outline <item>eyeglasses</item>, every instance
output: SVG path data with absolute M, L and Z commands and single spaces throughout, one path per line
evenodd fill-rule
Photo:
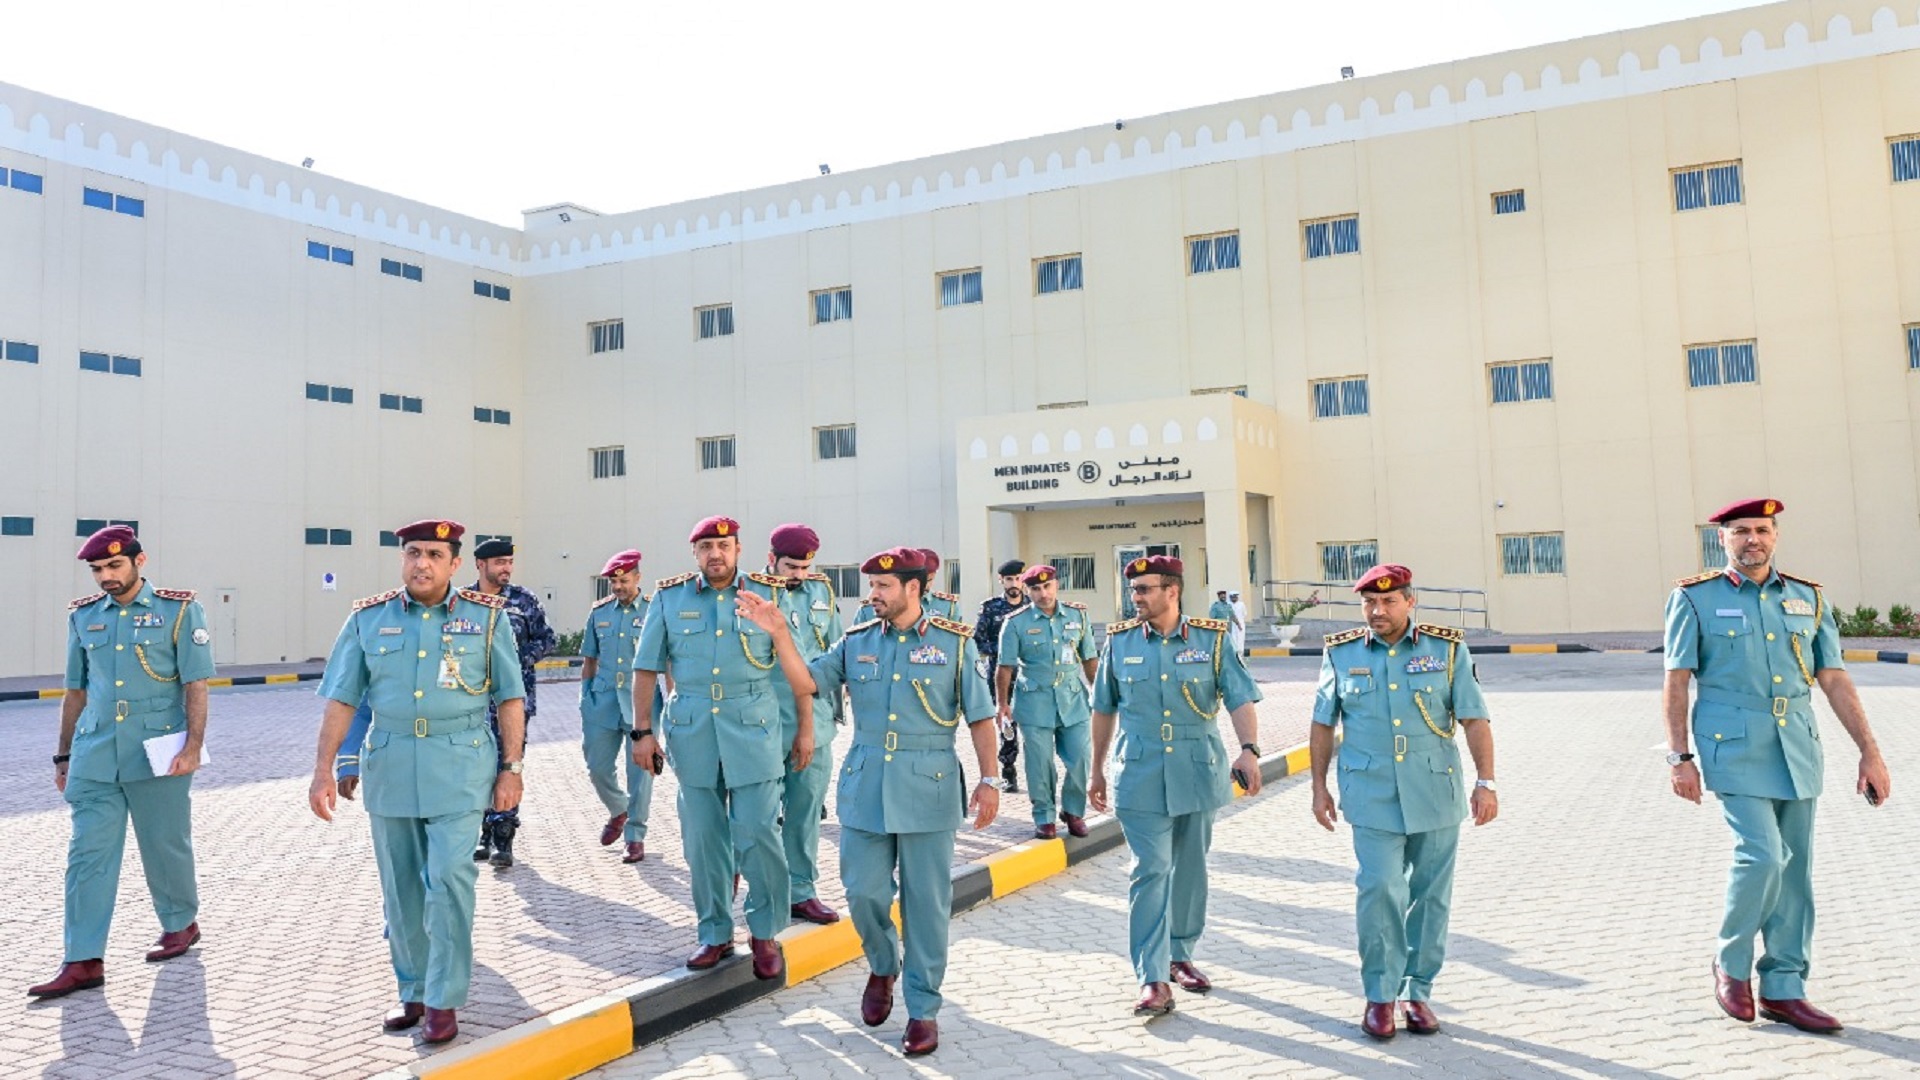
M 1171 587 L 1163 583 L 1161 584 L 1134 584 L 1129 587 L 1129 592 L 1136 595 L 1149 593 L 1155 590 L 1168 588 Z

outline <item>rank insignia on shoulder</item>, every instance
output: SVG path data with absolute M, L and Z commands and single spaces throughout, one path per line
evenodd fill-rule
M 597 608 L 613 602 L 617 599 L 611 592 L 608 595 L 594 602 L 592 608 Z
M 1142 624 L 1142 620 L 1136 617 L 1108 624 L 1107 631 L 1109 635 L 1125 632 L 1134 629 Z
M 497 610 L 505 610 L 508 605 L 505 597 L 486 594 L 475 590 L 463 588 L 458 591 L 459 598 Z
M 931 616 L 928 620 L 930 624 L 938 628 L 965 638 L 970 638 L 973 633 L 973 628 L 967 624 L 937 616 Z
M 363 598 L 354 602 L 351 607 L 353 611 L 358 611 L 385 603 L 401 595 L 404 589 L 396 588 L 388 591 Z
M 946 665 L 949 661 L 947 654 L 937 646 L 929 644 L 913 648 L 909 653 L 909 662 L 915 664 L 940 665 Z
M 1436 637 L 1455 643 L 1462 643 L 1464 639 L 1464 632 L 1457 628 L 1425 623 L 1416 624 L 1419 633 Z
M 1191 617 L 1187 619 L 1188 624 L 1200 629 L 1212 631 L 1223 631 L 1228 629 L 1228 623 L 1224 620 L 1202 617 Z
M 1083 611 L 1087 608 L 1086 604 L 1080 602 L 1069 600 L 1060 600 L 1059 604 L 1063 606 Z
M 931 597 L 952 603 L 959 603 L 960 597 L 956 594 L 939 591 L 930 591 L 927 595 Z
M 1780 571 L 1779 576 L 1787 580 L 1793 581 L 1817 589 L 1822 587 L 1820 583 L 1807 578 L 1781 572 Z
M 1181 651 L 1174 656 L 1174 663 L 1206 663 L 1212 661 L 1212 655 L 1209 650 L 1190 648 Z
M 1405 670 L 1408 674 L 1414 674 L 1444 671 L 1446 667 L 1445 657 L 1428 654 L 1424 654 L 1410 658 L 1406 665 Z
M 775 589 L 785 589 L 788 581 L 783 577 L 779 577 L 756 571 L 746 575 L 750 581 Z
M 1811 616 L 1815 613 L 1813 604 L 1801 598 L 1787 598 L 1782 601 L 1782 609 L 1786 614 L 1801 616 Z
M 879 626 L 882 624 L 882 620 L 876 617 L 858 623 L 846 629 L 846 634 L 850 635 L 856 632 Z M 872 662 L 863 659 L 861 662 Z
M 1675 588 L 1684 588 L 1703 583 L 1722 576 L 1725 570 L 1711 570 L 1694 575 L 1677 579 L 1675 583 Z
M 656 593 L 660 590 L 671 588 L 692 580 L 697 576 L 697 572 L 690 571 L 676 576 L 657 580 L 655 584 Z
M 1348 630 L 1326 635 L 1323 640 L 1324 647 L 1333 647 L 1365 637 L 1368 631 L 1366 627 L 1357 627 Z
M 160 598 L 183 602 L 195 600 L 197 593 L 193 590 L 162 588 L 155 587 L 154 594 Z
M 107 595 L 103 592 L 96 593 L 74 599 L 68 605 L 68 610 L 75 610 L 96 603 Z

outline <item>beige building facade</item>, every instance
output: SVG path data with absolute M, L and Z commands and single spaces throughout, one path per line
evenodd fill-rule
M 780 521 L 813 522 L 842 584 L 869 551 L 900 542 L 941 550 L 972 605 L 1002 558 L 1067 560 L 1076 590 L 1103 616 L 1124 611 L 1114 569 L 1133 550 L 1179 550 L 1195 590 L 1349 578 L 1374 558 L 1409 563 L 1425 583 L 1484 590 L 1492 624 L 1514 632 L 1653 628 L 1669 582 L 1713 557 L 1699 526 L 1718 504 L 1759 492 L 1785 500 L 1783 564 L 1823 581 L 1839 604 L 1920 602 L 1920 565 L 1904 557 L 1920 525 L 1920 10 L 1835 1 L 1787 3 L 1191 110 L 627 214 L 555 204 L 506 229 L 15 87 L 0 93 L 0 596 L 0 675 L 60 670 L 65 600 L 92 590 L 73 552 L 84 524 L 138 520 L 159 582 L 202 590 L 226 663 L 265 662 L 323 654 L 351 599 L 396 584 L 397 561 L 380 532 L 437 513 L 519 542 L 519 581 L 544 594 L 559 627 L 579 624 L 606 554 L 638 545 L 652 577 L 689 570 L 685 531 L 708 512 L 740 517 L 754 546 Z

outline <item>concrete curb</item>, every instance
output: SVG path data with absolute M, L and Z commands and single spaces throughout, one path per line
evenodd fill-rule
M 286 684 L 309 681 L 317 681 L 322 678 L 322 672 L 285 672 L 260 675 L 217 677 L 207 680 L 210 688 Z M 0 691 L 0 702 L 62 699 L 66 692 L 64 687 L 28 690 Z M 537 662 L 535 666 L 537 671 L 546 671 L 581 667 L 581 658 L 571 657 Z M 564 678 L 555 681 L 569 681 Z
M 862 958 L 862 951 L 849 919 L 829 925 L 794 924 L 778 935 L 788 972 L 784 980 L 757 981 L 744 951 L 706 972 L 680 970 L 647 979 L 377 1076 L 375 1080 L 496 1078 L 509 1076 L 531 1080 L 567 1080 L 755 1000 Z M 1125 843 L 1118 820 L 1110 815 L 1089 819 L 1089 836 L 1028 841 L 954 870 L 952 912 L 956 915 L 1026 887 Z M 1263 785 L 1307 770 L 1308 748 L 1303 745 L 1261 759 Z

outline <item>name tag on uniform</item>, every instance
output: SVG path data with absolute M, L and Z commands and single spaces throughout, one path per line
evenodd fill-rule
M 1743 609 L 1726 609 L 1716 609 L 1715 613 L 1716 617 L 1745 618 L 1746 614 Z
M 106 624 L 90 624 L 86 627 L 86 631 L 93 632 L 103 631 L 107 629 Z
M 164 625 L 164 620 L 158 613 L 143 613 L 132 616 L 131 625 L 137 628 L 159 627 Z
M 1350 667 L 1347 672 L 1351 676 L 1370 676 L 1371 672 L 1369 667 Z
M 1786 614 L 1800 616 L 1810 616 L 1814 614 L 1813 605 L 1803 599 L 1795 598 L 1787 598 L 1782 601 L 1783 610 Z
M 1411 658 L 1407 663 L 1405 669 L 1408 674 L 1415 674 L 1433 672 L 1445 670 L 1446 664 L 1443 657 L 1432 655 L 1421 655 Z
M 381 636 L 397 636 L 403 634 L 405 628 L 396 626 L 384 626 L 377 629 L 377 634 Z
M 855 663 L 866 664 L 873 664 L 877 663 L 877 655 L 859 655 L 855 657 Z
M 1212 655 L 1210 651 L 1198 649 L 1184 649 L 1174 657 L 1174 663 L 1202 663 L 1211 661 Z
M 611 626 L 611 622 L 597 622 L 595 624 L 596 628 L 605 629 Z
M 462 618 L 450 620 L 443 625 L 442 629 L 444 634 L 453 634 L 470 635 L 482 633 L 482 628 L 479 624 L 469 620 Z
M 1030 627 L 1024 632 L 1031 635 L 1038 635 L 1045 632 L 1045 627 Z
M 1145 658 L 1141 656 L 1127 656 L 1122 659 L 1122 663 L 1127 665 L 1142 664 Z
M 697 611 L 682 611 L 678 613 L 678 617 L 682 619 L 698 619 L 702 617 L 702 613 Z
M 935 645 L 924 645 L 911 650 L 909 656 L 909 662 L 916 664 L 945 665 L 949 662 L 947 654 Z

